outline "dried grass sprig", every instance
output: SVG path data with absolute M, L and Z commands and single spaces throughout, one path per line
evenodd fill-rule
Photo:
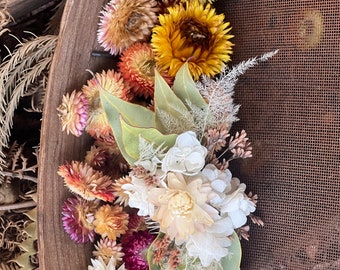
M 9 22 L 13 21 L 13 19 L 10 13 L 9 13 L 7 8 L 9 3 L 8 0 L 1 0 L 0 3 L 0 9 L 1 7 L 0 14 L 0 36 L 4 34 L 5 32 L 9 31 L 9 29 L 5 27 L 9 24 Z
M 56 46 L 57 36 L 49 35 L 47 36 L 36 37 L 19 44 L 18 48 L 12 53 L 10 59 L 0 65 L 0 131 L 0 172 L 2 172 L 6 164 L 5 160 L 6 156 L 3 151 L 3 148 L 7 146 L 11 132 L 13 121 L 14 113 L 19 103 L 20 98 L 32 92 L 29 87 L 40 78 L 44 71 L 48 71 L 51 63 L 54 50 Z
M 214 79 L 210 78 L 206 76 L 202 76 L 201 80 L 196 82 L 196 86 L 201 94 L 208 102 L 208 111 L 201 111 L 199 117 L 194 117 L 201 122 L 195 124 L 203 130 L 196 132 L 203 135 L 207 127 L 213 128 L 223 123 L 227 123 L 228 131 L 231 127 L 233 122 L 237 121 L 238 119 L 236 115 L 238 112 L 240 106 L 235 104 L 233 99 L 234 89 L 240 75 L 244 74 L 249 68 L 253 67 L 262 62 L 266 61 L 275 55 L 279 51 L 277 50 L 261 55 L 263 56 L 252 58 L 246 61 L 241 62 L 237 65 L 231 68 L 225 67 L 221 74 Z M 194 107 L 191 111 L 197 111 Z

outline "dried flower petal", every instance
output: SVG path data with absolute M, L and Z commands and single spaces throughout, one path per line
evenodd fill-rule
M 155 238 L 155 235 L 151 234 L 147 231 L 139 231 L 132 234 L 133 235 L 124 236 L 123 243 L 123 251 L 125 255 L 123 259 L 125 263 L 127 269 L 142 270 L 148 270 L 149 268 L 146 258 L 146 254 L 149 247 Z
M 93 242 L 95 237 L 94 226 L 92 223 L 96 209 L 99 207 L 99 200 L 89 201 L 85 200 L 78 196 L 74 198 L 69 198 L 64 201 L 62 208 L 62 216 L 63 226 L 65 230 L 70 236 L 72 240 L 78 243 L 85 243 L 89 241 Z
M 93 78 L 87 81 L 87 84 L 82 87 L 82 90 L 89 102 L 89 116 L 86 128 L 86 131 L 92 136 L 96 138 L 100 138 L 104 139 L 113 137 L 111 128 L 106 117 L 104 109 L 101 104 L 100 99 L 100 90 L 105 90 L 117 97 L 126 100 L 130 100 L 131 98 L 129 85 L 125 82 L 121 76 L 121 74 L 112 70 L 102 71 L 102 73 L 96 73 Z
M 101 238 L 97 243 L 95 246 L 95 250 L 92 252 L 94 257 L 101 257 L 106 264 L 108 264 L 111 258 L 112 256 L 117 264 L 118 263 L 122 262 L 122 257 L 123 259 L 124 254 L 122 251 L 122 246 L 115 241 L 107 238 Z
M 124 212 L 122 207 L 115 205 L 116 206 L 111 206 L 107 204 L 100 207 L 95 214 L 95 219 L 93 223 L 95 226 L 95 231 L 103 237 L 107 237 L 107 238 L 115 241 L 117 237 L 119 237 L 126 232 L 128 228 L 129 216 L 128 214 Z
M 154 93 L 154 86 L 155 74 L 154 70 L 156 67 L 156 60 L 155 60 L 151 45 L 147 43 L 135 43 L 122 52 L 121 56 L 121 60 L 118 64 L 119 68 L 123 78 L 130 84 L 134 93 L 138 96 L 143 96 L 144 98 L 153 97 Z M 170 86 L 172 83 L 172 78 L 164 72 L 160 72 L 162 76 Z
M 156 0 L 111 0 L 101 12 L 97 39 L 104 49 L 114 55 L 118 54 L 135 42 L 147 40 L 151 34 L 151 30 L 157 21 L 157 17 L 156 13 L 158 10 Z
M 188 61 L 190 71 L 196 80 L 203 74 L 211 77 L 221 72 L 224 63 L 230 61 L 231 48 L 233 44 L 228 40 L 234 36 L 227 33 L 230 31 L 229 24 L 223 22 L 224 18 L 223 14 L 217 15 L 209 3 L 205 6 L 197 1 L 189 1 L 185 5 L 179 4 L 168 8 L 168 14 L 164 14 L 159 16 L 160 25 L 154 27 L 151 44 L 154 49 L 156 59 L 160 69 L 168 71 L 170 76 L 175 76 L 177 72 L 184 63 Z
M 104 201 L 108 201 L 112 202 L 114 199 L 112 181 L 110 177 L 104 175 L 100 172 L 93 169 L 92 167 L 85 163 L 77 161 L 72 161 L 72 163 L 59 166 L 58 173 L 63 178 L 66 185 L 71 191 L 83 197 L 84 199 L 89 200 L 99 199 Z
M 57 108 L 59 117 L 61 121 L 62 125 L 62 131 L 66 130 L 67 134 L 71 133 L 72 134 L 78 137 L 82 134 L 86 126 L 87 121 L 88 117 L 88 100 L 82 92 L 74 90 L 71 94 L 67 93 L 66 95 L 63 95 L 62 102 Z

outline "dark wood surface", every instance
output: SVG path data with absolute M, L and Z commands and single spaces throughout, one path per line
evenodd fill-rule
M 63 181 L 57 174 L 58 166 L 72 160 L 83 160 L 86 152 L 90 146 L 91 140 L 88 135 L 84 134 L 79 138 L 69 135 L 61 131 L 61 127 L 56 108 L 60 103 L 64 93 L 73 91 L 75 89 L 80 90 L 82 85 L 92 76 L 85 69 L 90 69 L 95 72 L 111 66 L 115 60 L 106 58 L 96 58 L 91 56 L 92 51 L 98 49 L 98 45 L 96 41 L 96 35 L 99 13 L 106 1 L 89 1 L 67 0 L 62 20 L 57 46 L 50 71 L 49 80 L 43 115 L 41 133 L 41 148 L 39 160 L 38 205 L 39 255 L 40 269 L 49 270 L 78 270 L 85 270 L 90 260 L 91 244 L 81 245 L 75 244 L 63 230 L 61 218 L 61 207 L 64 199 L 71 195 L 64 186 Z

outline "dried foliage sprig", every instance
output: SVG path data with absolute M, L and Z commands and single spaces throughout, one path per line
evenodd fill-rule
M 262 62 L 266 61 L 275 55 L 279 51 L 277 50 L 261 55 L 263 56 L 252 58 L 246 61 L 243 61 L 231 68 L 225 67 L 221 73 L 217 78 L 213 79 L 206 76 L 202 76 L 201 80 L 196 82 L 196 86 L 200 93 L 208 102 L 208 110 L 198 110 L 193 106 L 190 110 L 196 113 L 195 118 L 196 119 L 201 121 L 195 124 L 203 130 L 196 132 L 203 135 L 207 126 L 211 127 L 215 127 L 223 123 L 227 123 L 227 130 L 231 128 L 232 123 L 238 120 L 237 115 L 240 106 L 233 103 L 233 99 L 234 89 L 240 75 L 244 74 L 249 69 Z
M 7 6 L 8 8 L 8 0 L 1 0 L 0 3 L 0 36 L 6 32 L 10 30 L 9 29 L 5 27 L 7 26 L 9 22 L 13 21 L 13 19 L 11 15 L 8 11 Z
M 51 35 L 47 35 L 34 38 L 19 44 L 19 46 L 11 55 L 10 59 L 0 65 L 0 108 L 1 112 L 0 117 L 0 126 L 1 130 L 0 137 L 0 172 L 2 172 L 6 164 L 5 160 L 6 156 L 3 152 L 3 148 L 7 146 L 11 132 L 11 128 L 13 123 L 13 119 L 14 113 L 19 103 L 21 97 L 25 96 L 29 91 L 31 85 L 35 83 L 42 74 L 49 69 L 56 44 L 57 36 Z

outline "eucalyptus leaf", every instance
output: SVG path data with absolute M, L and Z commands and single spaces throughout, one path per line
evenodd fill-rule
M 101 103 L 104 109 L 106 116 L 110 123 L 115 121 L 119 122 L 120 114 L 126 122 L 132 125 L 135 125 L 141 127 L 154 127 L 154 113 L 150 110 L 140 105 L 134 104 L 123 100 L 104 90 L 100 90 L 100 97 Z
M 116 97 L 108 92 L 104 90 L 100 90 L 100 98 L 103 109 L 104 107 L 105 114 L 113 132 L 116 141 L 121 153 L 126 160 L 129 164 L 133 164 L 133 161 L 125 151 L 125 147 L 122 141 L 122 131 L 120 119 L 122 117 L 128 123 L 132 125 L 144 127 L 154 127 L 154 119 L 155 117 L 153 112 L 144 107 L 124 101 Z
M 190 113 L 180 98 L 178 98 L 171 88 L 157 70 L 155 70 L 155 83 L 154 102 L 156 114 L 155 117 L 155 124 L 157 129 L 161 132 L 166 133 L 167 129 L 165 125 L 168 119 L 161 119 L 162 115 L 169 115 L 179 121 L 183 121 L 183 115 L 190 114 Z M 158 111 L 162 111 L 164 114 L 157 114 Z
M 188 105 L 187 102 L 189 99 L 191 103 L 192 104 L 199 108 L 204 108 L 208 105 L 196 87 L 195 83 L 189 70 L 188 63 L 189 62 L 185 62 L 178 71 L 175 77 L 173 88 L 174 93 L 181 99 L 184 104 Z
M 232 245 L 228 248 L 229 252 L 229 254 L 225 257 L 221 259 L 221 264 L 224 270 L 231 270 L 229 269 L 235 270 L 239 270 L 240 268 L 241 261 L 242 255 L 242 251 L 240 241 L 237 234 L 234 232 L 232 236 Z
M 138 160 L 140 155 L 139 150 L 139 142 L 140 142 L 139 138 L 140 136 L 149 143 L 153 143 L 156 147 L 161 146 L 167 148 L 172 147 L 175 143 L 178 134 L 169 134 L 165 135 L 160 132 L 154 128 L 147 128 L 132 126 L 127 123 L 121 118 L 120 120 L 122 140 L 123 146 L 127 155 L 126 158 L 129 163 L 132 164 Z

